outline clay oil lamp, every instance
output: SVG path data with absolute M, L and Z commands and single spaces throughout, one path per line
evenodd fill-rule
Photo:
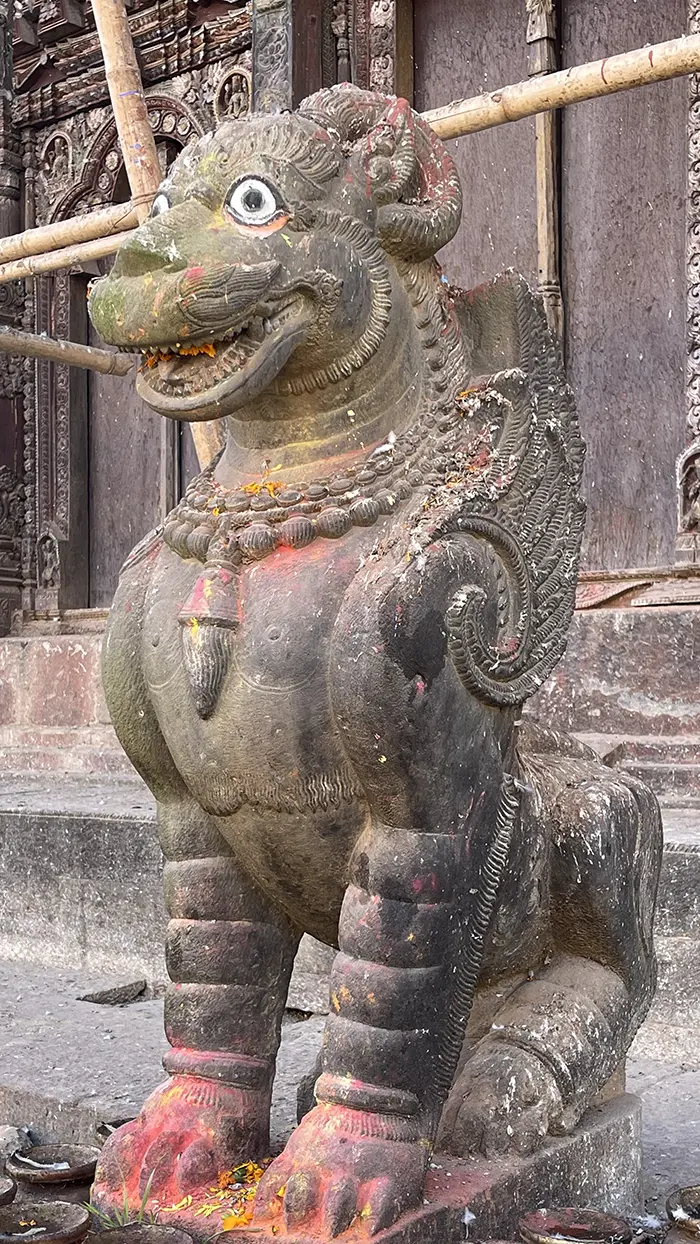
M 526 1215 L 520 1219 L 518 1227 L 521 1238 L 528 1244 L 631 1244 L 633 1229 L 625 1219 L 595 1211 L 576 1208 L 558 1208 L 554 1209 L 540 1209 Z
M 17 1186 L 13 1178 L 9 1176 L 0 1177 L 0 1207 L 8 1205 L 13 1201 L 17 1190 Z
M 666 1203 L 666 1209 L 671 1228 L 666 1238 L 668 1244 L 687 1244 L 689 1237 L 696 1240 L 700 1239 L 700 1186 L 689 1186 L 675 1191 L 670 1194 Z
M 90 1225 L 90 1216 L 86 1207 L 57 1200 L 52 1202 L 13 1204 L 0 1208 L 0 1244 L 34 1244 L 35 1240 L 43 1244 L 81 1244 L 88 1232 Z
M 18 1183 L 21 1196 L 34 1202 L 57 1199 L 83 1205 L 89 1198 L 89 1192 L 100 1152 L 99 1148 L 70 1144 L 51 1144 L 32 1147 L 23 1153 L 17 1153 L 8 1158 L 6 1164 L 7 1173 Z

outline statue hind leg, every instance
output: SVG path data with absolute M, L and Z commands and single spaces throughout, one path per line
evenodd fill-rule
M 440 1145 L 455 1153 L 532 1152 L 549 1134 L 569 1133 L 624 1059 L 635 1032 L 647 1013 L 653 995 L 656 972 L 652 926 L 662 847 L 661 817 L 655 797 L 639 780 L 605 768 L 590 751 L 569 738 L 527 728 L 528 746 L 537 745 L 537 752 L 521 751 L 525 772 L 535 788 L 540 806 L 535 814 L 545 823 L 550 846 L 550 907 L 552 950 L 550 961 L 510 994 L 453 1087 L 441 1124 Z
M 165 857 L 165 894 L 170 918 L 165 956 L 171 981 L 165 999 L 166 1034 L 172 1047 L 163 1062 L 171 1078 L 151 1095 L 134 1121 L 117 1130 L 103 1148 L 93 1191 L 93 1203 L 106 1214 L 127 1204 L 132 1212 L 139 1207 L 147 1191 L 150 1203 L 166 1207 L 211 1186 L 218 1174 L 245 1160 L 262 1158 L 268 1153 L 270 1100 L 282 1018 L 298 935 L 281 913 L 259 892 L 238 865 L 215 823 L 188 794 L 167 750 L 134 655 L 140 640 L 139 594 L 122 583 L 115 600 L 104 657 L 105 690 L 117 731 L 128 755 L 157 796 L 160 840 Z

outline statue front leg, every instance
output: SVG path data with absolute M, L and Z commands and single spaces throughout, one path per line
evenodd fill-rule
M 257 1195 L 256 1216 L 261 1221 L 282 1217 L 288 1230 L 300 1227 L 328 1236 L 338 1236 L 359 1215 L 370 1235 L 392 1223 L 403 1211 L 420 1204 L 439 1109 L 435 1079 L 440 1024 L 449 991 L 449 959 L 457 923 L 453 889 L 464 840 L 455 836 L 392 829 L 375 825 L 358 844 L 340 919 L 339 946 L 331 977 L 331 1011 L 327 1024 L 321 1075 L 315 1087 L 317 1105 L 305 1116 L 283 1152 L 266 1173 Z
M 210 819 L 191 800 L 183 799 L 159 807 L 160 835 L 166 859 L 165 888 L 170 917 L 166 953 L 170 981 L 165 1000 L 166 1035 L 172 1047 L 163 1062 L 171 1078 L 150 1096 L 137 1119 L 118 1130 L 104 1146 L 93 1191 L 93 1203 L 105 1212 L 127 1205 L 133 1210 L 139 1206 L 148 1187 L 151 1208 L 177 1205 L 188 1193 L 205 1192 L 220 1173 L 243 1161 L 260 1159 L 268 1153 L 270 1100 L 282 1018 L 298 935 L 289 924 L 249 882 Z

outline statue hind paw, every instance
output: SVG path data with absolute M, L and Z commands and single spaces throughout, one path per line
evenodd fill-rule
M 443 1111 L 437 1145 L 438 1149 L 464 1157 L 480 1155 L 491 1158 L 506 1154 L 525 1156 L 539 1149 L 549 1133 L 562 1131 L 562 1100 L 556 1081 L 550 1070 L 533 1054 L 500 1042 L 485 1041 L 468 1062 L 453 1086 Z
M 150 1095 L 137 1118 L 119 1128 L 106 1142 L 99 1161 L 92 1191 L 92 1204 L 99 1213 L 113 1218 L 172 1210 L 190 1196 L 192 1208 L 207 1197 L 220 1174 L 245 1161 L 262 1159 L 268 1147 L 269 1093 L 257 1090 L 242 1089 L 195 1076 L 174 1076 Z

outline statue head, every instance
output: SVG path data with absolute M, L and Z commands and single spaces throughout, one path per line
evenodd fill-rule
M 150 217 L 120 250 L 110 275 L 92 284 L 89 313 L 104 340 L 145 356 L 137 387 L 142 398 L 159 413 L 184 420 L 209 420 L 242 411 L 266 389 L 283 395 L 350 383 L 355 373 L 377 355 L 386 337 L 396 299 L 396 266 L 428 259 L 454 235 L 461 217 L 461 190 L 454 164 L 439 140 L 406 102 L 344 85 L 317 93 L 292 114 L 258 115 L 225 123 L 187 148 L 172 166 L 154 201 Z

